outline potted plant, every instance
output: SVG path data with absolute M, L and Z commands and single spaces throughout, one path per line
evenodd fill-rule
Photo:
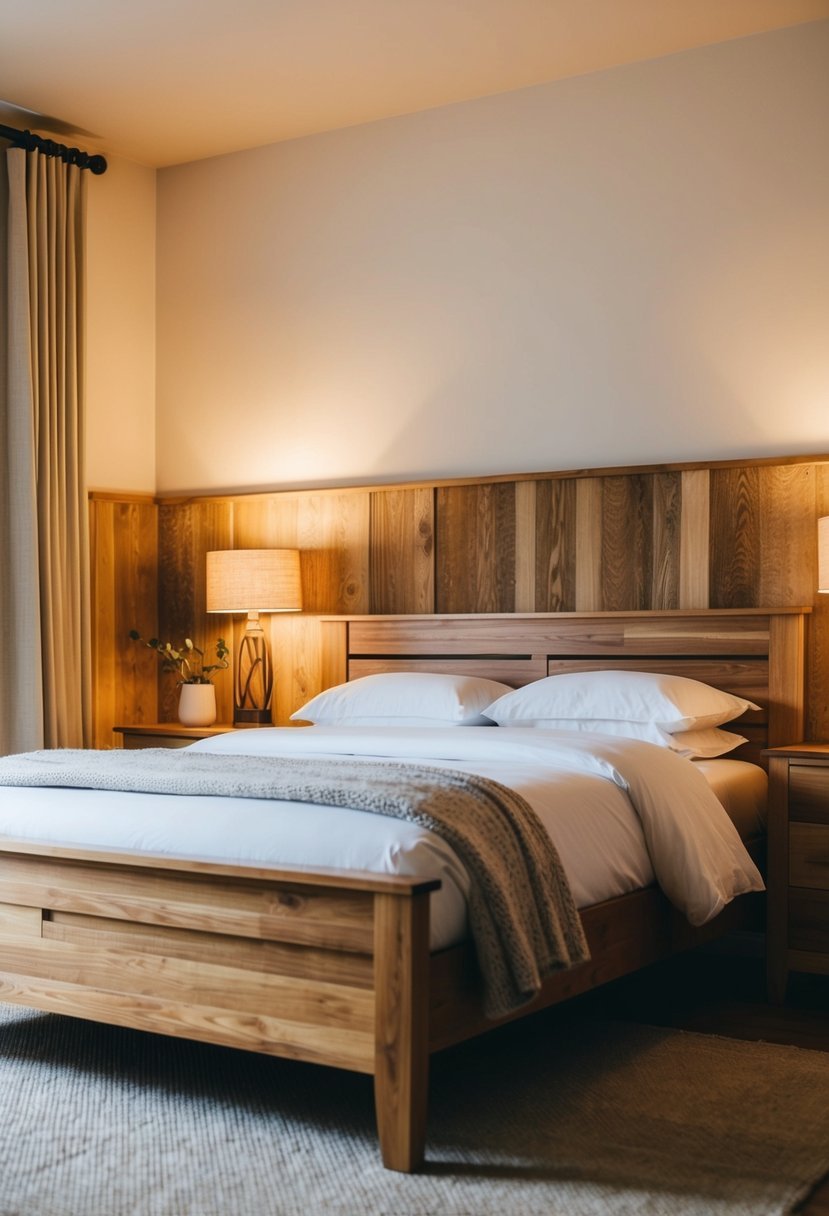
M 129 637 L 156 652 L 161 660 L 162 670 L 177 674 L 180 690 L 178 716 L 181 723 L 188 726 L 209 726 L 216 720 L 215 690 L 210 677 L 216 671 L 228 668 L 229 649 L 222 637 L 217 639 L 215 647 L 216 662 L 206 664 L 204 650 L 194 644 L 191 638 L 185 638 L 183 645 L 174 647 L 170 642 L 163 643 L 157 638 L 143 639 L 137 630 L 130 630 Z

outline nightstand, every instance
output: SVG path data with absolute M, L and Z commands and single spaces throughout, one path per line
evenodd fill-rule
M 777 1002 L 784 1000 L 789 970 L 829 974 L 829 743 L 804 743 L 766 750 L 769 761 L 769 782 L 767 943 L 768 987 L 770 1000 Z
M 123 749 L 156 748 L 181 748 L 195 741 L 226 733 L 235 728 L 229 725 L 216 725 L 208 727 L 188 727 L 175 723 L 160 723 L 129 726 L 117 726 L 113 728 L 114 732 L 122 736 L 122 745 Z

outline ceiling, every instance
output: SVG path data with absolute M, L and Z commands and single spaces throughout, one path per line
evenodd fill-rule
M 0 121 L 75 136 L 68 141 L 154 166 L 179 163 L 572 76 L 829 16 L 829 0 L 233 0 L 143 0 L 135 5 L 104 0 L 41 0 L 27 3 L 4 3 L 0 15 L 0 90 L 9 103 L 37 112 L 28 117 L 0 104 Z

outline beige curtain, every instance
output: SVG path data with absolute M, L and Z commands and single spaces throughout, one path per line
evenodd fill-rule
M 83 355 L 85 187 L 83 171 L 37 152 L 7 149 L 7 175 L 0 203 L 0 225 L 5 217 L 5 283 L 0 279 L 0 319 L 5 335 L 5 357 L 0 384 L 0 630 L 3 658 L 0 674 L 0 754 L 42 747 L 82 747 L 89 739 L 91 697 L 87 507 L 84 469 L 83 398 Z

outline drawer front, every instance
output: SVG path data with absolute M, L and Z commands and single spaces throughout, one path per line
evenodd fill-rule
M 791 886 L 821 890 L 829 890 L 829 825 L 808 823 L 791 823 L 789 840 L 790 848 L 790 872 L 789 879 Z
M 789 944 L 791 949 L 829 954 L 829 891 L 817 891 L 811 892 L 798 890 L 790 892 L 789 911 Z
M 802 821 L 829 825 L 829 765 L 791 763 L 789 769 L 789 818 L 793 821 Z
M 183 748 L 194 742 L 194 738 L 179 738 L 155 735 L 133 735 L 124 736 L 123 749 L 128 750 L 151 748 Z

